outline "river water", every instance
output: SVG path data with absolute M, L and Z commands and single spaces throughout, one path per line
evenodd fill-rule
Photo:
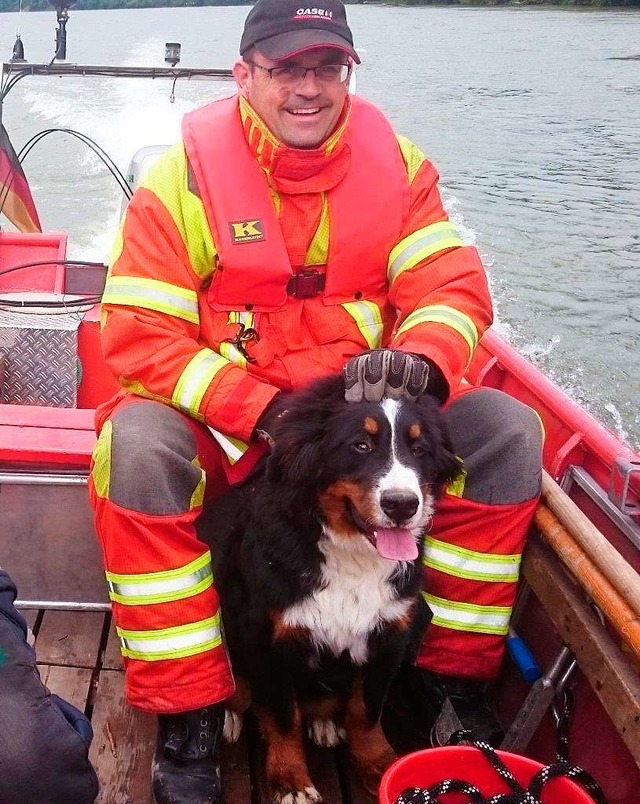
M 381 105 L 399 131 L 413 139 L 439 167 L 445 204 L 467 240 L 477 243 L 490 274 L 500 333 L 613 430 L 638 448 L 640 439 L 640 61 L 628 58 L 640 54 L 640 11 L 592 11 L 527 7 L 495 8 L 401 8 L 360 5 L 347 9 L 363 63 L 357 74 L 357 91 Z M 210 97 L 227 93 L 227 86 L 198 83 L 177 85 L 175 103 L 169 103 L 170 85 L 158 81 L 30 78 L 18 85 L 8 98 L 3 117 L 18 149 L 36 130 L 55 125 L 71 126 L 94 138 L 124 171 L 134 150 L 145 144 L 175 140 L 182 113 Z M 202 8 L 89 11 L 72 11 L 68 29 L 68 60 L 82 63 L 162 65 L 165 41 L 181 41 L 184 66 L 231 66 L 247 7 Z M 69 138 L 53 134 L 28 156 L 25 166 L 46 228 L 71 231 L 70 253 L 75 257 L 104 258 L 117 221 L 120 191 L 95 157 Z M 8 59 L 19 24 L 29 61 L 48 61 L 53 56 L 54 11 L 23 14 L 0 14 L 0 56 Z

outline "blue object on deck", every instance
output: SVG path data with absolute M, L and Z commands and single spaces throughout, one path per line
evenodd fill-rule
M 510 628 L 506 643 L 509 654 L 520 671 L 523 677 L 527 682 L 532 683 L 539 679 L 542 675 L 541 669 L 531 651 L 522 639 Z

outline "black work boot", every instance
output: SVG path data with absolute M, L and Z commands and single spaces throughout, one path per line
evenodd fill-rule
M 383 712 L 382 723 L 387 737 L 397 752 L 404 753 L 429 747 L 447 744 L 452 733 L 460 729 L 473 731 L 476 738 L 487 741 L 495 747 L 501 743 L 504 733 L 496 714 L 487 697 L 487 686 L 483 683 L 461 678 L 433 673 L 405 662 L 401 667 L 393 683 Z
M 211 705 L 200 709 L 176 714 L 158 716 L 158 740 L 152 768 L 152 787 L 154 804 L 218 804 L 221 798 L 220 763 L 220 752 L 222 732 L 224 721 L 224 708 L 218 705 Z
M 446 745 L 454 732 L 460 729 L 471 731 L 476 739 L 484 741 L 495 747 L 499 746 L 504 736 L 504 732 L 494 709 L 488 699 L 488 689 L 486 684 L 478 681 L 434 673 L 426 670 L 420 670 L 426 688 L 432 690 L 442 701 L 442 706 L 431 731 L 431 742 L 433 746 Z

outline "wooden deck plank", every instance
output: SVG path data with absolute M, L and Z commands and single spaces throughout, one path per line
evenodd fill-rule
M 342 793 L 337 764 L 337 749 L 321 748 L 307 741 L 306 746 L 307 760 L 311 778 L 326 804 L 337 804 L 342 801 Z
M 37 636 L 36 647 L 39 664 L 60 665 L 93 669 L 97 662 L 105 615 L 97 612 L 46 611 Z
M 31 631 L 35 631 L 35 627 L 37 618 L 40 610 L 34 609 L 24 609 L 20 611 L 26 622 L 28 626 Z
M 345 798 L 348 804 L 373 804 L 374 798 L 365 789 L 356 773 L 346 745 L 341 745 L 339 750 L 337 759 L 340 773 L 343 781 L 345 792 Z
M 91 669 L 58 666 L 40 665 L 39 670 L 42 681 L 50 690 L 73 705 L 82 712 L 84 711 L 89 697 L 92 673 Z
M 100 675 L 96 692 L 92 721 L 94 737 L 90 752 L 90 758 L 96 770 L 101 787 L 96 804 L 149 804 L 150 796 L 151 762 L 155 747 L 156 724 L 154 718 L 128 706 L 124 696 L 124 676 L 123 672 L 103 670 Z
M 116 670 L 123 670 L 122 656 L 120 648 L 120 641 L 117 635 L 113 621 L 110 625 L 105 651 L 102 663 L 103 669 Z
M 251 792 L 252 788 L 250 774 L 250 768 L 248 752 L 248 744 L 244 734 L 236 744 L 223 744 L 221 765 L 222 785 L 223 796 L 221 804 L 251 804 Z
M 101 787 L 96 804 L 150 804 L 150 788 L 151 766 L 156 736 L 156 719 L 130 707 L 126 702 L 124 690 L 124 675 L 117 636 L 112 626 L 102 657 L 99 649 L 106 615 L 93 612 L 65 612 L 45 611 L 36 644 L 41 677 L 50 689 L 75 705 L 78 709 L 91 711 L 94 738 L 90 751 L 90 759 L 96 769 Z M 237 744 L 222 746 L 223 804 L 271 804 L 266 789 L 264 773 L 264 746 L 254 718 L 248 716 L 248 725 Z M 311 776 L 326 804 L 342 804 L 343 798 L 336 751 L 318 748 L 308 744 L 306 748 Z M 371 804 L 371 798 L 353 798 L 352 804 Z

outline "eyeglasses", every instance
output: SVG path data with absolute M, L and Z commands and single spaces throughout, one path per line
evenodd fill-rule
M 280 87 L 292 88 L 302 83 L 310 71 L 319 82 L 326 85 L 331 85 L 345 82 L 349 76 L 351 68 L 350 64 L 330 64 L 309 68 L 298 66 L 287 66 L 268 68 L 249 60 L 247 63 L 267 73 L 271 79 Z

